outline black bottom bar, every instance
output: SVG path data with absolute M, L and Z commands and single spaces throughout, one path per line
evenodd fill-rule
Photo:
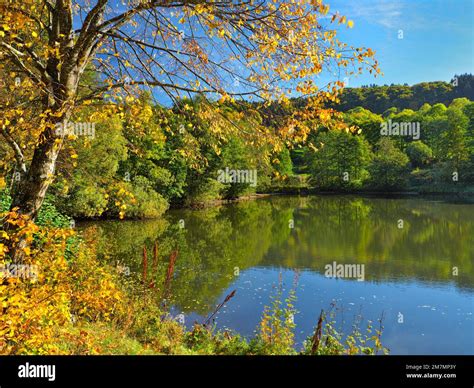
M 100 386 L 104 387 L 126 386 L 135 387 L 148 386 L 153 387 L 189 384 L 216 386 L 237 385 L 254 386 L 258 384 L 267 387 L 274 383 L 281 387 L 284 383 L 293 388 L 302 382 L 306 386 L 342 387 L 351 385 L 364 387 L 407 386 L 420 386 L 435 387 L 439 386 L 474 387 L 474 356 L 468 356 L 318 356 L 314 357 L 296 356 L 283 357 L 185 356 L 95 356 L 88 357 L 72 356 L 11 356 L 0 358 L 0 388 L 31 386 L 46 386 L 65 387 L 80 386 L 87 387 Z

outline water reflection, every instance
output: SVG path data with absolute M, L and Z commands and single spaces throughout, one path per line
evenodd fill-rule
M 309 292 L 318 293 L 318 303 L 329 305 L 332 297 L 346 301 L 343 294 L 360 293 L 357 304 L 368 305 L 373 296 L 389 289 L 377 286 L 391 287 L 385 296 L 395 298 L 392 287 L 415 287 L 419 296 L 421 291 L 432 290 L 440 287 L 450 291 L 441 296 L 447 305 L 467 302 L 466 318 L 472 332 L 472 293 L 474 286 L 474 206 L 468 203 L 418 199 L 387 199 L 344 196 L 314 196 L 310 197 L 275 197 L 196 211 L 184 210 L 171 210 L 164 219 L 148 221 L 105 221 L 83 224 L 82 227 L 95 236 L 101 256 L 130 265 L 132 272 L 140 273 L 143 244 L 151 248 L 156 240 L 159 245 L 159 260 L 154 275 L 158 284 L 163 280 L 171 250 L 178 249 L 179 255 L 171 288 L 176 311 L 182 311 L 192 317 L 206 316 L 231 288 L 241 288 L 229 313 L 242 322 L 233 322 L 231 318 L 221 319 L 227 324 L 248 331 L 248 324 L 257 322 L 262 305 L 267 299 L 280 271 L 302 270 L 303 288 L 299 290 L 300 311 L 321 307 L 308 299 Z M 335 261 L 340 264 L 365 264 L 365 283 L 324 278 L 324 266 Z M 412 294 L 405 293 L 406 300 L 399 308 L 423 317 L 422 308 L 412 306 L 417 297 L 412 289 Z M 394 300 L 376 306 L 381 310 L 394 308 Z M 263 289 L 259 298 L 245 290 Z M 314 322 L 309 319 L 301 325 L 309 330 Z M 395 333 L 389 324 L 388 334 Z M 428 305 L 420 300 L 420 306 Z

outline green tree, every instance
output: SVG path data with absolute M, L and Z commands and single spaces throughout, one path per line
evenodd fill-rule
M 324 189 L 348 189 L 361 187 L 368 175 L 366 168 L 371 158 L 370 144 L 361 136 L 356 135 L 343 131 L 329 131 L 320 134 L 316 139 L 316 143 L 319 147 L 317 151 L 309 153 L 309 169 L 314 183 L 316 187 Z
M 254 161 L 250 154 L 248 147 L 243 141 L 237 138 L 232 138 L 223 148 L 220 162 L 221 170 L 225 170 L 227 168 L 230 170 L 242 170 L 247 171 L 256 170 Z M 254 191 L 251 187 L 249 182 L 233 182 L 229 183 L 225 183 L 225 187 L 223 191 L 224 198 L 230 198 L 228 199 L 236 198 L 250 191 Z
M 469 160 L 465 167 L 464 171 L 462 172 L 462 176 L 469 182 L 474 183 L 474 102 L 470 102 L 470 103 L 466 105 L 463 109 L 464 114 L 465 114 L 469 121 L 466 136 L 466 142 L 469 156 Z
M 52 191 L 55 195 L 57 204 L 60 210 L 74 217 L 97 217 L 102 215 L 106 209 L 110 200 L 109 188 L 115 184 L 117 172 L 121 162 L 127 158 L 127 142 L 122 133 L 122 122 L 118 115 L 112 114 L 95 124 L 95 134 L 93 138 L 87 139 L 77 137 L 74 141 L 76 150 L 73 154 L 73 158 L 62 158 L 60 165 L 60 177 L 54 185 Z M 83 112 L 86 116 L 90 113 Z M 77 118 L 80 122 L 80 114 Z
M 459 169 L 462 163 L 468 160 L 469 154 L 466 137 L 469 120 L 459 106 L 453 105 L 448 108 L 447 113 L 447 120 L 448 126 L 441 136 L 441 148 L 442 160 L 449 162 L 454 169 Z
M 275 161 L 274 166 L 275 170 L 277 171 L 279 175 L 284 176 L 291 176 L 293 173 L 293 167 L 292 160 L 290 154 L 290 152 L 287 147 L 284 147 L 282 151 L 279 152 Z
M 384 120 L 381 116 L 361 107 L 357 107 L 348 111 L 345 115 L 345 122 L 350 125 L 354 125 L 360 128 L 366 140 L 373 146 L 377 143 L 380 138 L 380 132 L 381 124 Z
M 394 141 L 385 137 L 379 141 L 375 155 L 369 168 L 371 178 L 370 181 L 370 186 L 376 189 L 383 190 L 391 190 L 404 188 L 407 182 L 409 160 L 408 156 L 396 147 Z

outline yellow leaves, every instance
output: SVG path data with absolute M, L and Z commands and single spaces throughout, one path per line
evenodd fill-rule
M 2 129 L 6 129 L 7 126 L 10 125 L 11 121 L 5 118 L 2 121 Z
M 217 156 L 218 154 L 218 157 L 221 153 L 221 151 L 219 147 L 215 144 L 213 144 L 212 147 L 213 149 Z
M 131 95 L 127 95 L 125 99 L 126 104 L 132 105 L 137 99 L 135 99 L 137 98 Z
M 0 243 L 0 259 L 3 260 L 5 256 L 5 255 L 8 251 L 8 248 L 2 243 Z
M 313 152 L 318 152 L 319 150 L 319 149 L 315 147 L 313 143 L 309 143 L 308 146 Z
M 38 284 L 31 284 L 17 279 L 6 286 L 0 286 L 0 305 L 3 309 L 0 319 L 0 337 L 9 343 L 8 347 L 2 347 L 2 354 L 47 354 L 58 351 L 58 344 L 65 339 L 55 336 L 55 329 L 69 327 L 71 314 L 80 319 L 91 321 L 101 320 L 108 321 L 124 311 L 124 296 L 116 283 L 114 276 L 101 264 L 96 260 L 91 251 L 84 246 L 80 251 L 70 267 L 63 258 L 64 252 L 57 251 L 41 257 L 43 264 L 44 276 L 38 278 Z M 88 334 L 81 332 L 82 337 Z
M 198 15 L 203 14 L 203 13 L 208 11 L 208 8 L 206 4 L 204 3 L 199 3 L 201 4 L 197 4 L 194 8 L 194 13 Z M 212 15 L 207 15 L 209 16 L 214 15 L 210 14 Z
M 347 21 L 347 25 L 349 28 L 353 28 L 354 24 L 355 23 L 351 20 L 349 20 Z
M 38 37 L 38 33 L 36 31 L 32 31 L 31 34 L 33 38 L 37 38 Z
M 219 104 L 222 104 L 229 100 L 230 100 L 230 96 L 227 94 L 222 94 L 220 99 L 218 101 Z

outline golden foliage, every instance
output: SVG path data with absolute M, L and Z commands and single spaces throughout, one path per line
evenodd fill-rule
M 108 321 L 123 312 L 123 295 L 112 275 L 103 264 L 99 263 L 84 243 L 80 243 L 80 250 L 71 263 L 66 260 L 65 253 L 68 241 L 74 234 L 69 230 L 38 227 L 26 218 L 13 212 L 4 215 L 7 223 L 19 227 L 11 233 L 2 230 L 2 238 L 17 240 L 21 236 L 33 241 L 31 245 L 24 249 L 25 255 L 22 265 L 32 269 L 27 277 L 3 276 L 0 281 L 0 354 L 54 354 L 60 352 L 60 340 L 55 333 L 57 328 L 71 325 L 74 318 L 91 321 L 99 320 Z M 2 268 L 13 263 L 8 263 L 4 251 L 2 250 L 0 264 Z

